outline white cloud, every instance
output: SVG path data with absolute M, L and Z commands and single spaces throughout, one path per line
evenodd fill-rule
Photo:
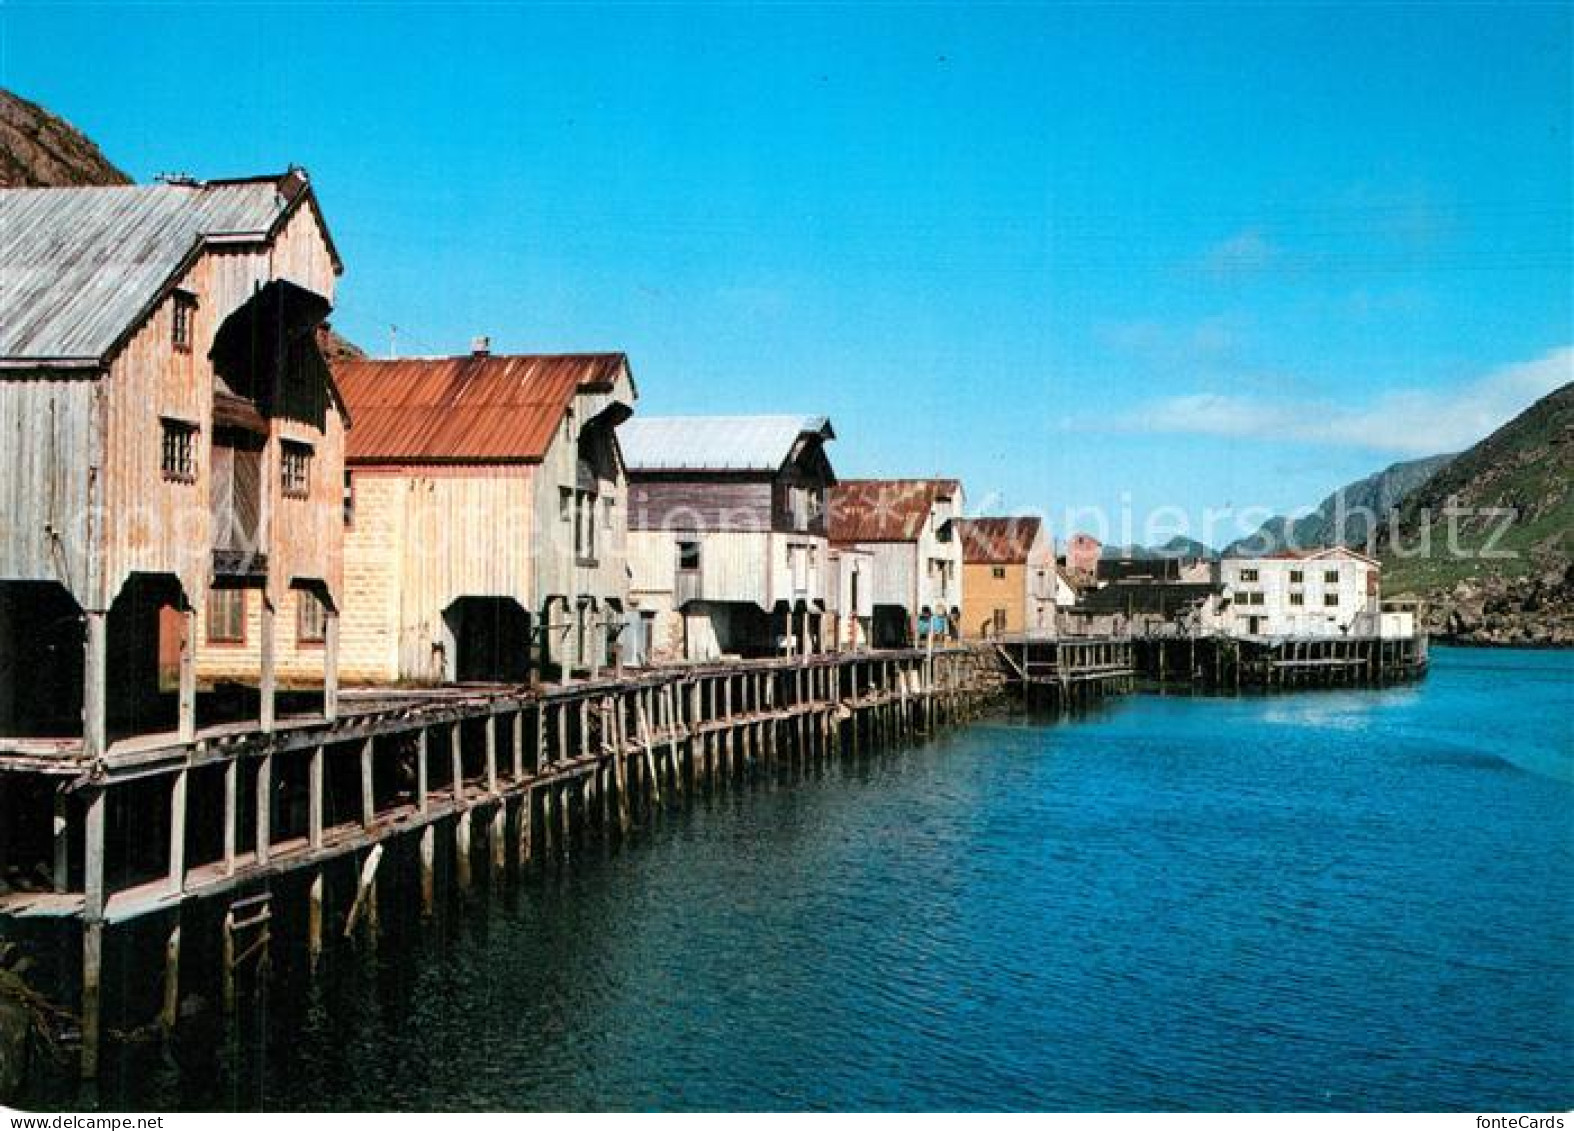
M 1277 250 L 1270 240 L 1258 229 L 1248 227 L 1215 245 L 1204 254 L 1203 263 L 1205 269 L 1215 274 L 1226 275 L 1242 274 L 1262 269 L 1275 257 Z
M 1358 404 L 1332 402 L 1289 401 L 1225 394 L 1199 393 L 1156 399 L 1139 405 L 1121 419 L 1083 422 L 1085 427 L 1111 427 L 1122 432 L 1183 433 L 1353 447 L 1415 456 L 1457 451 L 1473 445 L 1540 398 L 1574 379 L 1574 346 L 1560 348 L 1536 360 L 1503 366 L 1468 384 L 1448 389 L 1406 389 L 1380 394 Z

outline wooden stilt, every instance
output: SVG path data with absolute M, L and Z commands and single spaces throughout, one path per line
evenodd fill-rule
M 454 831 L 455 857 L 455 877 L 458 888 L 463 892 L 468 892 L 472 884 L 472 869 L 471 848 L 472 832 L 470 811 L 462 808 L 455 814 Z
M 166 939 L 164 955 L 164 970 L 159 1024 L 166 1034 L 172 1032 L 177 1024 L 179 1011 L 179 976 L 181 941 L 181 929 L 177 914 L 177 920 Z
M 322 955 L 324 919 L 323 914 L 324 882 L 322 873 L 320 869 L 314 873 L 308 892 L 308 952 L 310 969 L 315 972 Z

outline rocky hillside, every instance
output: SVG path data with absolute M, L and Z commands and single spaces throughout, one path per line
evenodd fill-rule
M 95 144 L 68 123 L 35 104 L 0 87 L 0 187 L 100 185 L 129 183 L 130 179 L 110 162 Z
M 1404 500 L 1396 521 L 1382 532 L 1379 548 L 1384 561 L 1384 591 L 1388 595 L 1410 592 L 1427 600 L 1429 626 L 1440 636 L 1476 643 L 1574 645 L 1574 550 L 1570 532 L 1574 525 L 1574 385 L 1560 387 L 1437 472 Z
M 1397 463 L 1337 490 L 1325 498 L 1312 513 L 1297 519 L 1280 516 L 1266 522 L 1253 535 L 1230 544 L 1223 551 L 1225 556 L 1270 553 L 1288 548 L 1311 549 L 1342 545 L 1365 550 L 1377 537 L 1379 525 L 1413 492 L 1455 457 L 1448 454 Z

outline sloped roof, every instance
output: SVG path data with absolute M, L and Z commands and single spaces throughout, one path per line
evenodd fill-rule
M 801 436 L 810 435 L 826 441 L 835 437 L 829 421 L 825 416 L 773 415 L 635 417 L 619 429 L 619 442 L 629 471 L 697 471 L 716 472 L 739 471 L 776 472 L 791 456 Z
M 347 435 L 346 460 L 353 462 L 539 462 L 577 392 L 609 390 L 629 364 L 623 353 L 553 355 L 490 355 L 390 360 L 353 359 L 337 363 L 332 369 L 356 425 Z
M 975 564 L 1021 564 L 1025 562 L 1042 528 L 1042 520 L 1037 517 L 985 517 L 957 521 L 957 528 L 962 545 L 965 562 Z
M 829 510 L 829 537 L 836 542 L 913 541 L 920 535 L 937 500 L 953 497 L 961 491 L 960 481 L 953 479 L 867 479 L 841 481 L 832 489 Z
M 0 363 L 100 363 L 161 296 L 204 243 L 257 241 L 268 238 L 307 190 L 307 178 L 297 169 L 281 175 L 246 180 L 144 185 L 0 190 Z
M 1314 549 L 1288 549 L 1278 551 L 1258 558 L 1298 560 L 1316 560 L 1332 558 L 1347 558 L 1363 561 L 1373 565 L 1379 564 L 1378 560 L 1368 555 L 1344 546 L 1337 546 Z M 1251 560 L 1251 554 L 1238 560 Z

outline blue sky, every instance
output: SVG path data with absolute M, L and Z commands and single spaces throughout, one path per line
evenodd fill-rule
M 169 169 L 216 177 L 306 165 L 347 264 L 335 325 L 365 347 L 383 353 L 395 324 L 402 353 L 454 353 L 485 332 L 499 351 L 627 350 L 648 412 L 828 412 L 841 437 L 832 454 L 842 475 L 948 473 L 967 480 L 971 509 L 1043 510 L 1063 529 L 1067 509 L 1099 508 L 1111 523 L 1184 513 L 1199 532 L 1206 508 L 1286 509 L 1314 503 L 1331 488 L 1395 460 L 1467 444 L 1574 373 L 1574 36 L 1569 5 L 823 7 L 540 7 L 513 5 L 33 5 L 0 6 L 0 83 L 67 116 L 138 180 Z

